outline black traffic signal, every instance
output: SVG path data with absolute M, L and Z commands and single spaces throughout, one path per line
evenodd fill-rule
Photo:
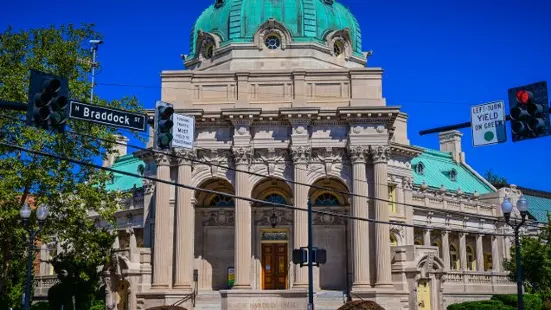
M 543 81 L 523 86 L 509 89 L 508 93 L 510 112 L 512 135 L 513 142 L 541 137 L 551 135 L 551 130 L 549 114 L 547 82 Z
M 321 248 L 313 248 L 312 256 L 312 260 L 314 264 L 318 265 L 325 264 L 327 260 L 327 253 L 325 249 Z
M 45 129 L 53 129 L 60 133 L 64 132 L 66 122 L 68 117 L 67 113 L 68 97 L 69 88 L 67 79 L 35 70 L 31 70 L 31 74 L 29 86 L 27 116 L 27 125 Z
M 306 248 L 301 248 L 299 249 L 293 249 L 292 258 L 294 264 L 300 264 L 302 267 L 302 265 L 307 263 L 308 261 L 308 257 Z
M 155 148 L 159 150 L 170 150 L 173 137 L 172 133 L 173 123 L 173 116 L 174 112 L 173 105 L 161 101 L 157 101 L 155 111 Z

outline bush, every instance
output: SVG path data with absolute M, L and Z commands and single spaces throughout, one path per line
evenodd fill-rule
M 523 294 L 523 298 L 525 310 L 541 310 L 543 307 L 543 303 L 542 299 L 539 295 L 533 294 Z M 492 296 L 491 300 L 494 300 L 501 301 L 503 304 L 517 308 L 517 294 L 508 294 L 506 295 L 496 295 Z
M 505 305 L 499 300 L 484 300 L 482 301 L 472 301 L 449 305 L 446 310 L 514 310 L 517 308 Z
M 50 310 L 49 304 L 45 302 L 38 302 L 40 303 L 32 304 L 31 306 L 31 310 Z
M 372 301 L 366 300 L 354 300 L 356 301 L 351 301 L 340 307 L 338 310 L 385 310 L 385 309 L 376 303 Z

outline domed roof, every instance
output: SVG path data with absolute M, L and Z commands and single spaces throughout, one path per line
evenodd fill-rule
M 233 43 L 252 43 L 255 35 L 261 25 L 272 19 L 283 25 L 289 32 L 292 38 L 292 42 L 314 42 L 326 45 L 325 37 L 329 32 L 347 29 L 350 37 L 353 53 L 360 57 L 362 53 L 361 32 L 358 22 L 348 9 L 336 1 L 332 0 L 212 0 L 215 2 L 205 10 L 197 20 L 192 30 L 190 41 L 190 49 L 188 59 L 194 58 L 197 52 L 196 48 L 199 31 L 215 34 L 220 38 L 220 47 Z

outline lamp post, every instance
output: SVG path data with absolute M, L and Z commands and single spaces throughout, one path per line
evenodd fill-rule
M 517 279 L 518 310 L 524 310 L 524 306 L 522 288 L 522 282 L 521 253 L 521 247 L 519 237 L 519 230 L 521 226 L 525 223 L 526 217 L 528 213 L 528 203 L 526 199 L 521 195 L 516 205 L 516 207 L 519 211 L 521 215 L 521 220 L 510 223 L 510 215 L 512 211 L 513 207 L 509 197 L 505 198 L 501 206 L 505 218 L 505 222 L 514 229 L 515 237 L 516 257 Z
M 34 241 L 37 235 L 43 228 L 44 222 L 48 215 L 48 208 L 44 205 L 40 205 L 36 213 L 39 225 L 39 227 L 36 231 L 29 223 L 29 219 L 31 215 L 31 210 L 29 206 L 25 203 L 20 211 L 20 215 L 25 229 L 29 234 L 29 242 L 28 253 L 27 268 L 26 283 L 25 290 L 23 298 L 23 310 L 30 310 L 30 304 L 32 273 L 33 261 Z

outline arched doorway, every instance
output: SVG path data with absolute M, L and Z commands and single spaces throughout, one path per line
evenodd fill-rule
M 196 214 L 195 235 L 195 258 L 199 259 L 198 272 L 198 289 L 214 290 L 229 289 L 231 285 L 228 280 L 228 271 L 234 264 L 234 224 L 235 219 L 234 214 L 235 203 L 234 198 L 226 195 L 196 190 L 195 193 L 195 210 Z M 228 180 L 219 178 L 212 178 L 202 182 L 198 187 L 222 193 L 234 194 L 234 189 L 232 185 Z
M 351 238 L 350 230 L 352 222 L 347 221 L 344 217 L 325 214 L 319 214 L 315 213 L 312 215 L 313 221 L 313 240 L 314 246 L 326 249 L 327 253 L 327 260 L 325 264 L 315 268 L 314 276 L 315 288 L 320 290 L 341 291 L 347 291 L 349 282 L 349 275 L 353 271 L 349 263 L 349 254 L 352 248 L 350 242 Z M 323 177 L 315 181 L 309 191 L 308 197 L 309 197 L 314 211 L 322 211 L 339 214 L 349 214 L 350 210 L 350 202 L 349 189 L 343 180 L 333 177 Z
M 253 238 L 256 268 L 258 283 L 257 287 L 266 290 L 282 290 L 290 288 L 290 281 L 291 277 L 290 272 L 291 262 L 290 257 L 292 250 L 291 235 L 293 220 L 293 211 L 288 208 L 272 205 L 271 203 L 286 205 L 292 205 L 293 201 L 293 195 L 291 187 L 283 180 L 271 178 L 259 181 L 253 188 L 251 194 L 252 198 L 264 201 L 267 203 L 253 203 L 254 233 L 256 237 Z

